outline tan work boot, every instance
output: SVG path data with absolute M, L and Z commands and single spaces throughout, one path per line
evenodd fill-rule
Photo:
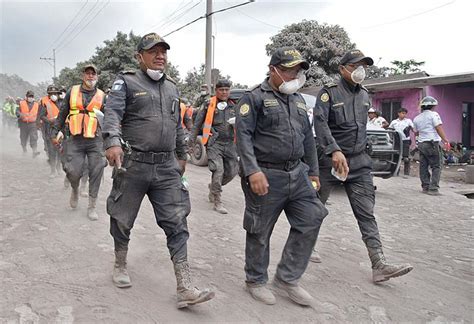
M 223 214 L 227 214 L 228 212 L 226 208 L 223 205 L 221 201 L 220 193 L 214 195 L 214 205 L 213 209 L 219 213 Z
M 251 296 L 256 300 L 268 305 L 273 305 L 276 303 L 276 299 L 274 295 L 266 286 L 266 285 L 253 286 L 247 285 L 247 288 Z
M 85 181 L 81 181 L 80 184 L 80 195 L 81 197 L 85 197 L 85 198 L 89 197 L 89 194 L 87 186 L 87 182 Z
M 78 188 L 72 188 L 70 199 L 70 204 L 71 208 L 76 209 L 78 205 L 79 193 Z
M 174 264 L 174 270 L 177 282 L 177 307 L 182 308 L 194 305 L 200 303 L 205 302 L 211 299 L 215 296 L 214 292 L 208 289 L 200 290 L 195 287 L 191 288 L 191 282 L 189 265 L 187 261 L 182 261 Z
M 378 283 L 386 281 L 392 278 L 398 277 L 406 274 L 410 272 L 414 267 L 409 264 L 393 264 L 387 263 L 381 248 L 368 248 L 369 255 L 372 265 L 372 269 L 373 279 L 374 283 Z
M 89 201 L 87 213 L 87 217 L 92 221 L 94 221 L 98 220 L 98 215 L 96 209 L 96 204 L 97 198 L 95 198 L 89 197 Z
M 310 261 L 316 263 L 322 263 L 322 261 L 321 257 L 319 253 L 316 249 L 313 249 L 313 251 L 310 257 Z
M 126 263 L 127 251 L 115 251 L 115 262 L 112 277 L 114 283 L 116 287 L 121 288 L 127 288 L 132 286 L 130 278 L 126 267 Z
M 313 298 L 310 294 L 297 284 L 290 284 L 282 281 L 275 277 L 273 281 L 273 285 L 278 291 L 286 293 L 291 300 L 300 305 L 307 306 L 311 305 Z
M 209 202 L 214 203 L 215 201 L 215 197 L 211 190 L 211 184 L 208 184 L 209 193 L 208 198 Z

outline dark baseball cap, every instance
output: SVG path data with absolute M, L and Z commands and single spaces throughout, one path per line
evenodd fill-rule
M 88 64 L 87 64 L 83 67 L 82 71 L 83 73 L 88 69 L 93 69 L 95 73 L 98 73 L 98 69 L 97 68 L 94 64 L 90 63 Z
M 140 40 L 137 46 L 137 51 L 139 52 L 143 50 L 147 50 L 158 44 L 163 44 L 166 49 L 169 50 L 170 48 L 169 44 L 161 37 L 158 34 L 154 33 L 150 33 L 145 35 L 140 39 Z
M 34 97 L 34 92 L 32 90 L 28 90 L 26 93 L 26 97 Z
M 356 50 L 347 51 L 349 52 L 345 53 L 340 62 L 340 65 L 355 63 L 359 62 L 363 60 L 370 66 L 374 64 L 373 58 L 365 56 L 360 50 L 354 49 Z
M 309 69 L 309 63 L 304 59 L 299 51 L 292 47 L 282 47 L 277 49 L 276 49 L 271 58 L 269 65 L 276 66 L 280 65 L 287 68 L 291 68 L 297 65 L 301 65 L 301 67 L 305 70 Z

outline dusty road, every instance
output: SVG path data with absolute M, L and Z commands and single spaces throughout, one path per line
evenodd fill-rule
M 372 283 L 369 261 L 347 200 L 342 191 L 333 193 L 328 207 L 330 212 L 322 227 L 318 244 L 323 260 L 321 264 L 310 264 L 300 283 L 316 298 L 313 307 L 300 307 L 284 297 L 277 296 L 277 306 L 268 306 L 257 303 L 244 291 L 244 231 L 242 227 L 243 199 L 238 178 L 224 188 L 223 201 L 230 212 L 227 216 L 214 213 L 206 200 L 209 170 L 189 165 L 187 175 L 191 186 L 192 212 L 189 218 L 189 255 L 196 283 L 200 287 L 209 286 L 216 290 L 216 298 L 210 302 L 184 310 L 175 309 L 175 281 L 163 233 L 156 225 L 149 201 L 144 201 L 132 235 L 129 257 L 129 270 L 133 283 L 133 288 L 122 290 L 114 287 L 111 280 L 113 261 L 113 243 L 108 231 L 108 218 L 105 212 L 105 199 L 111 188 L 110 169 L 106 171 L 99 198 L 100 220 L 92 223 L 85 216 L 87 201 L 81 197 L 78 210 L 72 211 L 68 206 L 69 190 L 63 189 L 62 177 L 49 179 L 44 151 L 37 159 L 22 154 L 16 133 L 1 135 L 0 250 L 0 323 L 105 323 L 240 322 L 250 323 L 299 322 L 460 322 L 473 323 L 473 242 L 474 202 L 456 192 L 474 190 L 473 186 L 442 182 L 442 197 L 433 197 L 421 194 L 417 177 L 378 180 L 376 212 L 387 258 L 391 261 L 406 261 L 414 265 L 413 273 L 378 286 Z M 274 274 L 289 227 L 283 214 L 273 233 L 270 276 Z

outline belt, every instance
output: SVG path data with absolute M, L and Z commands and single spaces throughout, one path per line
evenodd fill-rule
M 290 171 L 294 169 L 299 165 L 300 161 L 301 160 L 295 160 L 291 161 L 288 161 L 280 163 L 276 163 L 266 162 L 257 161 L 258 165 L 265 168 L 272 169 L 282 170 L 286 171 Z
M 167 161 L 172 157 L 173 157 L 174 152 L 157 152 L 159 153 L 151 152 L 147 152 L 131 151 L 130 155 L 130 159 L 134 161 L 146 163 L 151 164 L 158 164 L 163 163 Z

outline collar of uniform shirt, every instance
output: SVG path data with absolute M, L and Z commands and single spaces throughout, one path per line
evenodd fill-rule
M 344 87 L 348 89 L 352 92 L 356 92 L 356 91 L 360 90 L 360 85 L 358 84 L 354 85 L 347 81 L 341 76 L 342 83 Z
M 288 99 L 289 95 L 287 95 L 273 89 L 269 83 L 269 78 L 267 77 L 261 85 L 261 89 L 265 91 L 272 92 L 277 96 L 284 101 L 285 101 Z

